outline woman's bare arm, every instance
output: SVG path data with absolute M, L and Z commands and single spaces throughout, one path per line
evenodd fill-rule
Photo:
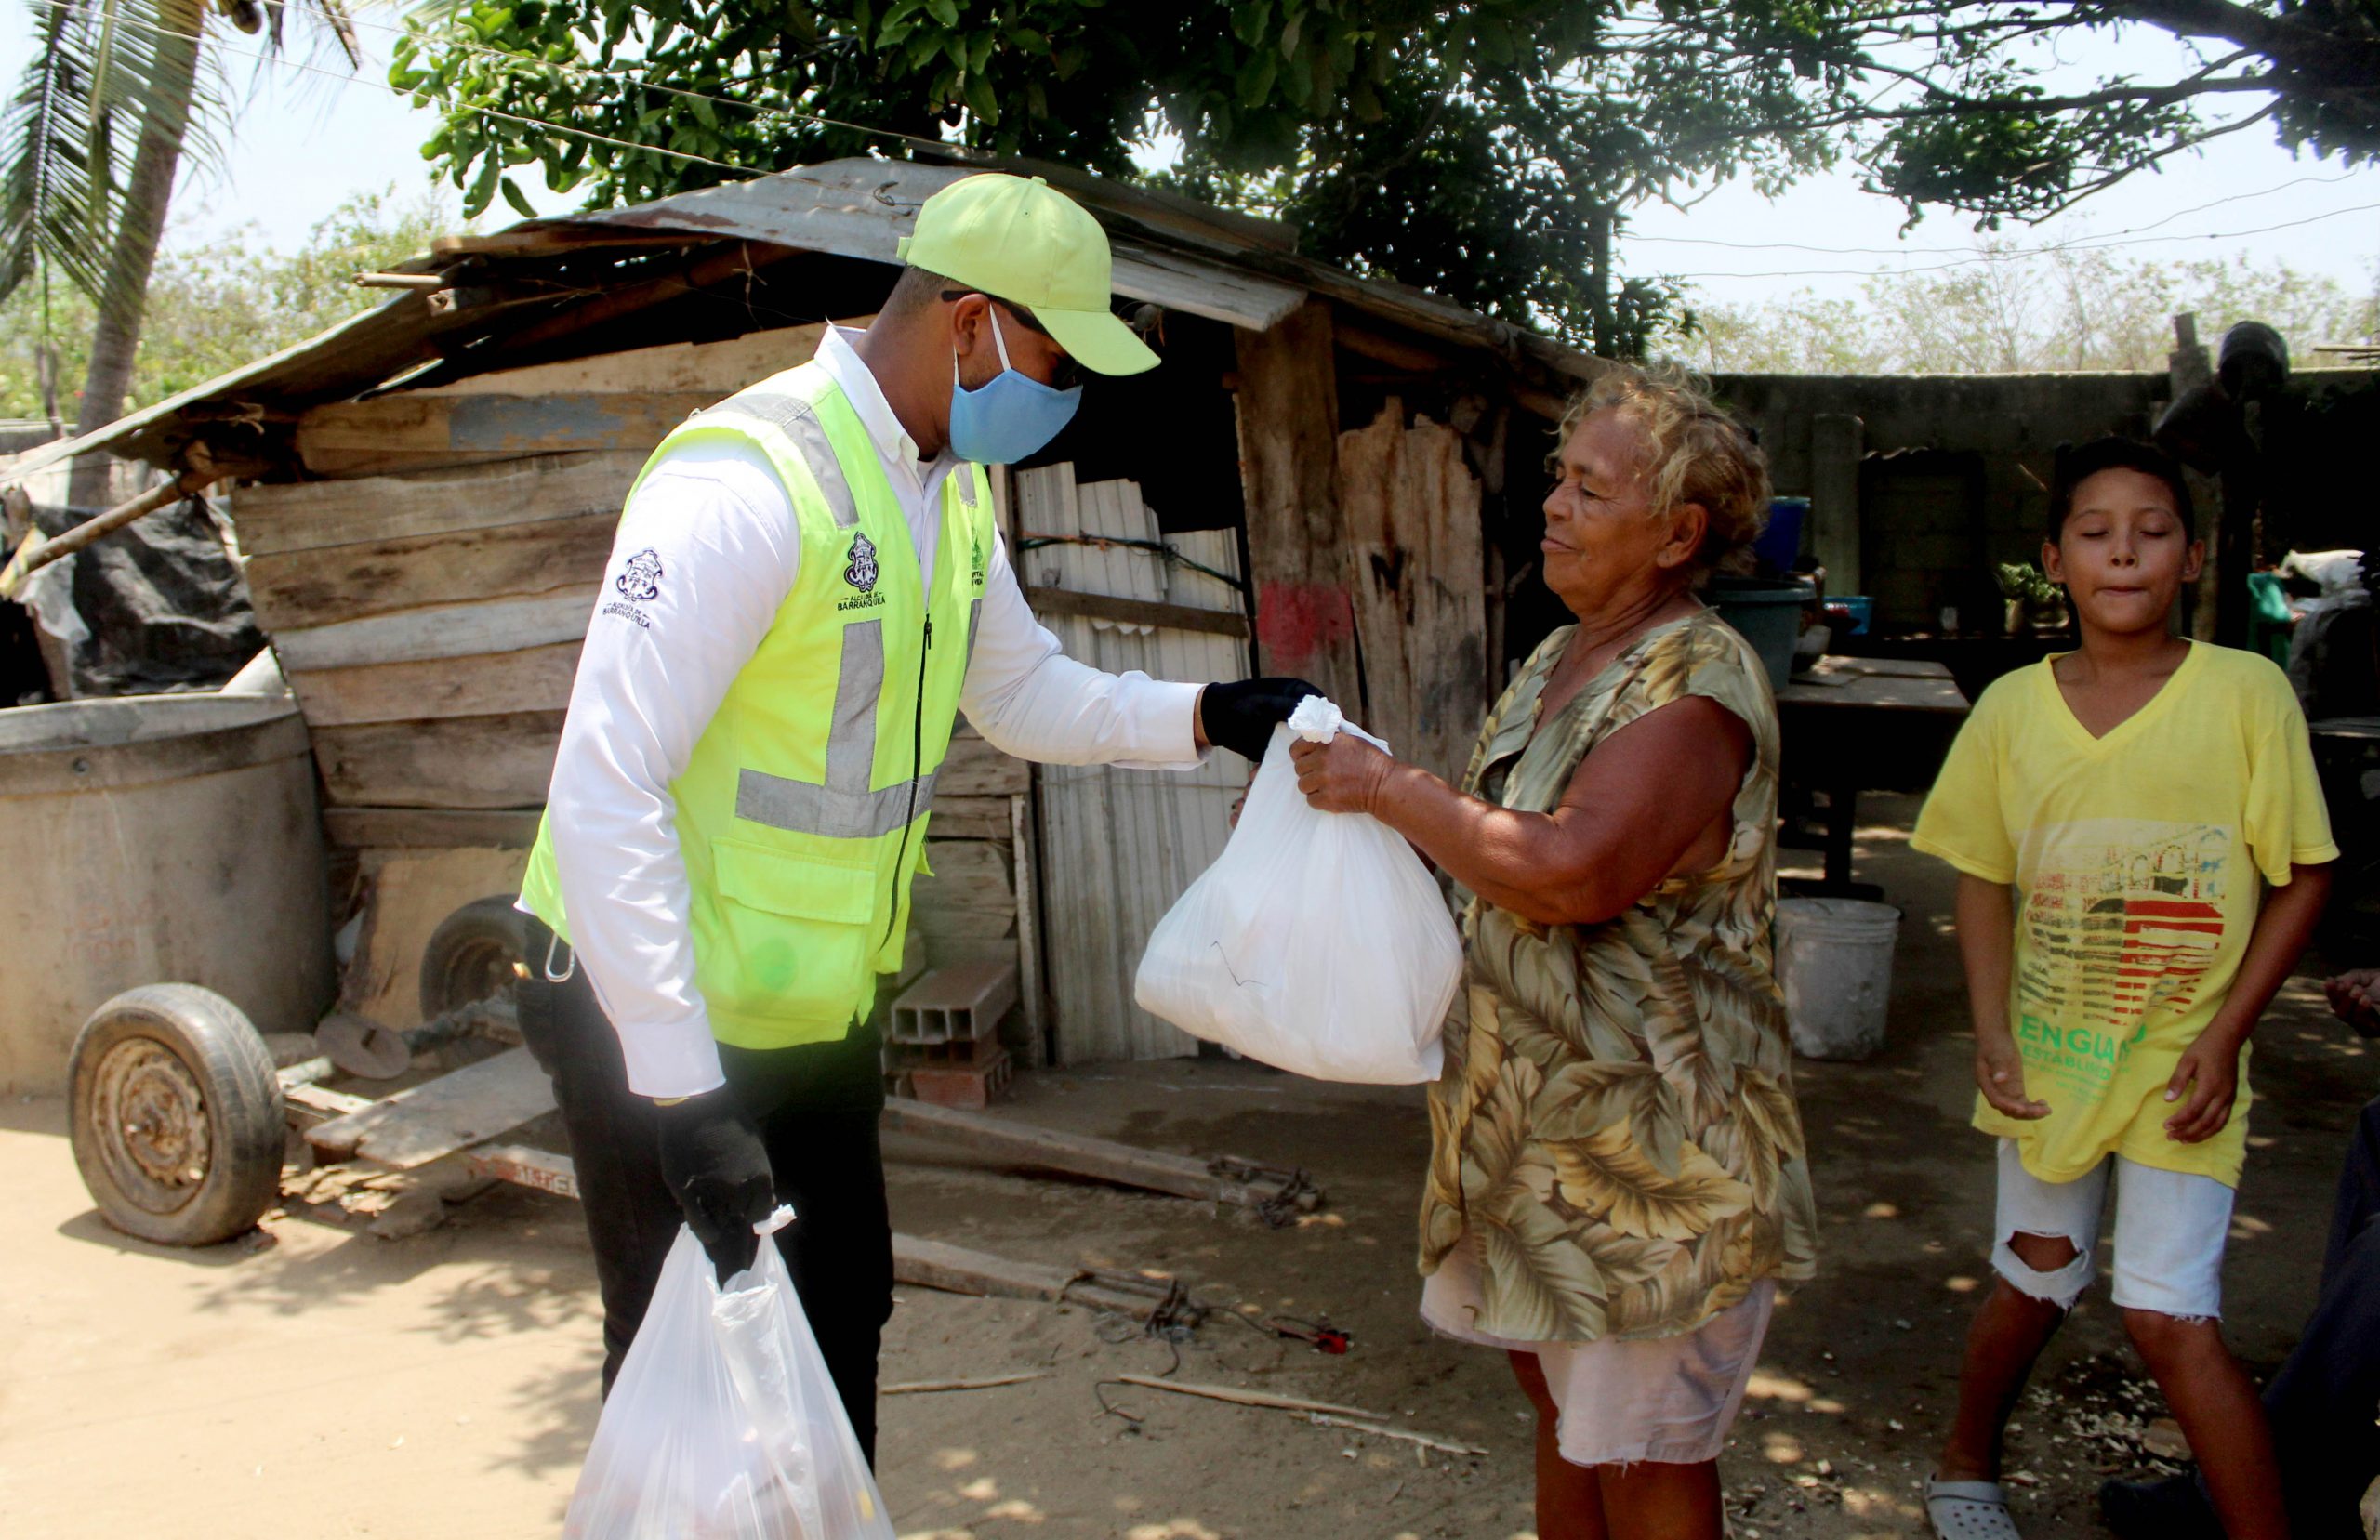
M 1733 802 L 1752 757 L 1751 731 L 1741 719 L 1714 701 L 1694 695 L 1655 709 L 1595 745 L 1575 772 L 1561 806 L 1550 814 L 1519 812 L 1462 794 L 1439 778 L 1343 734 L 1330 744 L 1292 744 L 1302 789 L 1319 809 L 1371 811 L 1481 899 L 1541 924 L 1593 924 L 1621 914 L 1691 857 L 1712 865 L 1725 853 Z

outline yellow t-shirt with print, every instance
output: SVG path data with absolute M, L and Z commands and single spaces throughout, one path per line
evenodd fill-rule
M 2093 739 L 2069 709 L 2046 661 L 2006 676 L 1985 691 L 1959 734 L 1917 823 L 1913 846 L 1977 878 L 2015 886 L 2017 902 L 2010 1013 L 2030 1097 L 2049 1104 L 2049 1116 L 2032 1123 L 2004 1117 L 1977 1096 L 1974 1126 L 2017 1141 L 2025 1168 L 2047 1181 L 2072 1181 L 2115 1152 L 2142 1165 L 2239 1182 L 2251 1095 L 2243 1046 L 2233 1115 L 2222 1133 L 2196 1145 L 2171 1140 L 2162 1125 L 2175 1109 L 2162 1096 L 2178 1059 L 2218 1011 L 2244 955 L 2266 884 L 2285 885 L 2292 868 L 2337 859 L 2303 716 L 2283 673 L 2262 655 L 2196 642 L 2152 700 L 2102 738 Z

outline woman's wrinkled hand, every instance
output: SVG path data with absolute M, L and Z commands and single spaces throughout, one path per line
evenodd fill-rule
M 1299 739 L 1290 744 L 1290 756 L 1298 775 L 1299 789 L 1316 809 L 1337 812 L 1373 812 L 1396 762 L 1391 756 L 1353 735 L 1342 731 L 1328 744 Z

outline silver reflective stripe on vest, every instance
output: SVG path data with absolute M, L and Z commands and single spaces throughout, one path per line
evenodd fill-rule
M 839 528 L 853 528 L 858 522 L 857 506 L 812 402 L 798 397 L 771 393 L 747 393 L 733 397 L 715 411 L 749 417 L 780 431 L 792 444 L 807 465 Z
M 740 771 L 735 815 L 739 818 L 792 832 L 844 838 L 873 838 L 897 831 L 931 807 L 935 773 L 878 791 L 852 794 L 745 769 Z
M 886 668 L 881 620 L 872 620 L 845 625 L 832 722 L 826 751 L 825 784 L 809 783 L 745 768 L 739 773 L 735 816 L 779 829 L 834 837 L 872 838 L 896 831 L 931 805 L 934 774 L 879 790 L 870 790 L 877 733 L 877 716 Z

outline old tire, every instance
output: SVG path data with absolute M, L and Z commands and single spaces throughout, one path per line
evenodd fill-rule
M 277 1201 L 285 1135 L 284 1101 L 270 1050 L 245 1014 L 224 997 L 193 984 L 170 983 L 137 987 L 108 1001 L 82 1026 L 71 1057 L 71 1145 L 86 1188 L 109 1224 L 143 1240 L 181 1246 L 209 1245 L 246 1231 Z
M 518 966 L 527 962 L 527 916 L 515 908 L 510 896 L 492 896 L 463 905 L 440 923 L 425 946 L 418 981 L 419 1013 L 425 1022 L 458 1007 L 489 998 L 513 998 L 519 976 Z

